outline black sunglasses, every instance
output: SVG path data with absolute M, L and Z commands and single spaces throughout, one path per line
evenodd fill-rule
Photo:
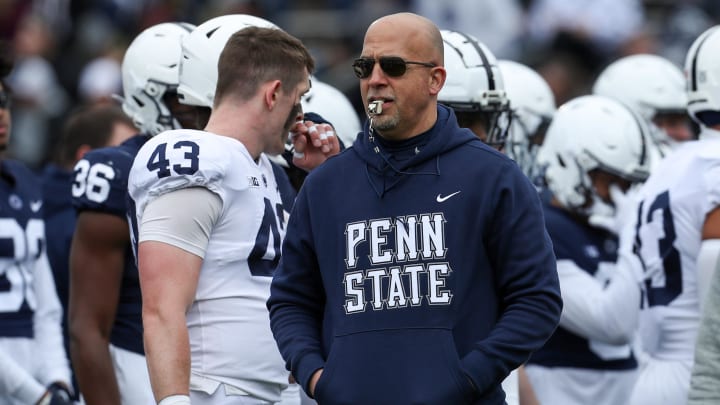
M 381 68 L 389 77 L 400 77 L 406 72 L 408 64 L 420 65 L 426 67 L 436 67 L 436 64 L 427 62 L 407 61 L 400 57 L 392 56 L 385 56 L 378 59 Z M 368 78 L 371 74 L 376 60 L 372 58 L 359 58 L 354 61 L 352 65 L 356 76 L 361 79 Z
M 5 109 L 9 108 L 11 99 L 9 92 L 0 90 L 0 109 Z

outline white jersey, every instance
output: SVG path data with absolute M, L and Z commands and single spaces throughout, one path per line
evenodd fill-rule
M 640 202 L 636 227 L 634 251 L 642 262 L 644 270 L 645 288 L 640 320 L 640 331 L 644 350 L 652 357 L 662 360 L 692 360 L 700 315 L 696 262 L 701 243 L 701 231 L 707 214 L 720 203 L 720 141 L 708 140 L 687 143 L 665 158 L 640 190 Z
M 271 277 L 280 255 L 280 246 L 285 230 L 286 212 L 282 205 L 276 181 L 269 160 L 263 155 L 256 164 L 241 142 L 231 138 L 193 130 L 175 130 L 162 133 L 147 142 L 136 157 L 130 174 L 129 191 L 135 203 L 138 224 L 148 202 L 162 194 L 188 187 L 204 187 L 216 193 L 222 200 L 222 211 L 211 233 L 201 269 L 195 299 L 187 314 L 191 356 L 191 389 L 205 390 L 211 384 L 224 383 L 253 396 L 275 403 L 280 399 L 280 391 L 288 385 L 288 375 L 270 329 L 266 302 L 269 296 Z

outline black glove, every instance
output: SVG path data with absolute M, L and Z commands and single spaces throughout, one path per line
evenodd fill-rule
M 37 403 L 37 405 L 72 405 L 71 395 L 68 389 L 64 385 L 60 383 L 54 382 L 47 387 L 47 390 L 43 396 Z

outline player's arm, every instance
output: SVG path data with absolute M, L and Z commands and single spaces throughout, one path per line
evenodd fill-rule
M 43 360 L 44 365 L 39 376 L 40 382 L 46 386 L 53 383 L 59 383 L 66 388 L 70 387 L 70 369 L 67 354 L 65 350 L 61 326 L 62 318 L 62 309 L 57 294 L 53 275 L 45 252 L 43 252 L 35 263 L 34 268 L 34 285 L 37 302 L 34 320 L 35 337 L 39 354 Z
M 698 283 L 700 291 L 701 306 L 703 313 L 695 350 L 695 361 L 692 374 L 691 385 L 688 405 L 696 405 L 720 402 L 720 245 L 720 206 L 707 214 L 703 229 L 702 236 L 703 240 L 698 259 Z
M 557 265 L 562 297 L 564 303 L 560 324 L 569 330 L 588 339 L 596 340 L 611 344 L 627 344 L 631 342 L 637 325 L 638 311 L 631 310 L 640 302 L 640 288 L 633 275 L 632 269 L 634 257 L 628 254 L 620 254 L 613 271 L 613 275 L 607 287 L 569 260 L 559 260 Z
M 186 313 L 193 302 L 204 257 L 212 228 L 219 217 L 222 209 L 222 201 L 219 196 L 204 188 L 190 188 L 170 192 L 151 201 L 144 209 L 139 219 L 138 262 L 143 304 L 144 341 L 151 383 L 156 402 L 173 395 L 189 395 L 190 363 L 189 338 L 186 323 Z
M 44 394 L 46 390 L 38 381 L 4 352 L 0 349 L 0 396 L 5 397 L 14 397 L 22 403 L 33 404 L 37 402 Z
M 713 275 L 720 262 L 720 207 L 717 207 L 709 212 L 705 220 L 702 231 L 702 240 L 697 260 L 698 280 L 700 307 L 702 310 Z
M 309 171 L 317 167 L 330 157 L 340 152 L 340 143 L 331 125 L 327 124 L 317 124 L 311 121 L 297 122 L 291 129 L 291 138 L 295 152 L 293 158 L 293 164 L 307 171 Z
M 695 352 L 695 362 L 693 367 L 688 405 L 694 405 L 720 403 L 720 271 L 715 271 L 709 293 L 706 301 L 702 319 L 699 330 Z
M 116 215 L 91 211 L 81 211 L 78 216 L 70 254 L 70 276 L 69 321 L 71 341 L 71 353 L 77 380 L 86 403 L 91 404 L 120 404 L 120 395 L 109 350 L 110 334 L 116 313 L 125 261 L 125 252 L 130 239 L 127 221 Z

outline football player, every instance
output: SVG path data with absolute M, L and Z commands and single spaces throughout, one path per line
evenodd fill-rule
M 314 127 L 296 122 L 303 117 L 299 99 L 310 89 L 309 75 L 314 63 L 306 48 L 296 39 L 265 20 L 243 15 L 226 15 L 204 22 L 184 39 L 179 94 L 183 104 L 213 107 L 205 131 L 165 131 L 145 144 L 136 157 L 130 175 L 129 190 L 137 213 L 132 225 L 136 237 L 140 277 L 142 281 L 144 334 L 154 394 L 159 404 L 220 403 L 277 403 L 291 380 L 271 334 L 266 306 L 271 278 L 278 261 L 288 210 L 281 199 L 278 182 L 267 155 L 283 152 L 290 131 L 294 132 L 294 144 L 304 156 L 293 160 L 300 167 L 325 160 L 327 153 L 338 153 L 337 137 L 320 137 L 329 127 Z M 300 403 L 296 386 L 291 402 Z M 315 135 L 308 140 L 301 134 Z
M 511 116 L 510 104 L 504 88 L 504 81 L 495 57 L 485 45 L 473 37 L 467 34 L 455 31 L 441 30 L 444 43 L 445 64 L 448 74 L 446 81 L 438 96 L 438 101 L 454 110 L 460 127 L 468 128 L 487 144 L 499 150 L 504 150 L 510 124 Z
M 0 49 L 0 405 L 46 404 L 70 405 L 70 372 L 61 329 L 62 310 L 57 295 L 51 269 L 46 254 L 46 239 L 41 184 L 28 168 L 16 161 L 5 159 L 3 155 L 8 146 L 11 127 L 10 104 L 10 91 L 3 79 L 11 68 L 4 49 Z
M 67 313 L 69 290 L 69 254 L 75 227 L 76 213 L 73 207 L 70 185 L 74 166 L 88 151 L 101 147 L 116 146 L 137 132 L 132 122 L 117 105 L 99 105 L 79 109 L 70 115 L 63 128 L 53 161 L 44 168 L 42 175 L 44 206 L 44 217 L 47 233 L 53 236 L 47 240 L 47 254 L 53 273 L 59 298 L 63 309 L 63 332 L 66 350 L 69 354 L 69 340 L 67 320 Z M 73 390 L 79 394 L 76 382 L 73 377 Z
M 687 113 L 687 96 L 685 90 L 685 79 L 681 70 L 670 61 L 660 56 L 648 54 L 638 54 L 621 58 L 612 63 L 601 72 L 593 86 L 593 94 L 601 95 L 613 98 L 627 105 L 651 124 L 651 135 L 649 141 L 653 167 L 673 149 L 683 142 L 694 138 L 689 117 Z
M 686 55 L 685 68 L 687 81 L 688 113 L 701 126 L 700 141 L 685 144 L 663 160 L 641 190 L 634 232 L 634 252 L 642 263 L 645 290 L 640 317 L 640 334 L 643 346 L 649 357 L 640 374 L 631 399 L 631 404 L 683 404 L 687 399 L 694 359 L 699 362 L 697 372 L 703 374 L 712 358 L 694 357 L 696 342 L 704 298 L 720 254 L 720 87 L 717 79 L 720 69 L 717 56 L 720 49 L 720 27 L 715 26 L 702 33 L 694 42 Z
M 631 347 L 636 317 L 636 312 L 599 312 L 595 310 L 597 297 L 602 295 L 606 283 L 618 273 L 630 282 L 612 284 L 617 288 L 623 287 L 630 303 L 639 300 L 640 291 L 627 268 L 618 268 L 618 235 L 592 223 L 592 217 L 609 215 L 616 210 L 615 200 L 633 185 L 642 181 L 648 176 L 650 162 L 646 142 L 648 129 L 643 120 L 622 104 L 609 98 L 598 96 L 585 96 L 571 100 L 559 108 L 547 132 L 547 138 L 538 155 L 538 163 L 544 170 L 546 181 L 553 198 L 545 206 L 546 226 L 553 242 L 564 305 L 560 325 L 545 346 L 533 354 L 525 367 L 529 380 L 540 403 L 553 404 L 627 404 L 637 371 L 637 362 Z
M 506 152 L 518 165 L 530 180 L 538 186 L 542 186 L 542 176 L 536 163 L 537 153 L 545 138 L 545 134 L 556 111 L 555 99 L 551 89 L 542 76 L 530 67 L 511 60 L 499 60 L 498 65 L 502 74 L 506 93 L 509 100 L 513 116 L 506 147 Z
M 85 155 L 74 167 L 72 188 L 73 204 L 78 214 L 70 255 L 70 294 L 69 319 L 71 338 L 71 353 L 80 389 L 87 404 L 152 404 L 152 396 L 142 342 L 141 296 L 137 270 L 131 247 L 127 213 L 127 181 L 132 160 L 139 149 L 151 136 L 165 129 L 184 127 L 199 128 L 208 115 L 206 111 L 179 105 L 176 93 L 178 82 L 181 38 L 190 32 L 193 26 L 185 23 L 163 23 L 151 27 L 140 33 L 128 47 L 122 65 L 124 95 L 121 107 L 141 132 L 118 146 L 93 150 Z

